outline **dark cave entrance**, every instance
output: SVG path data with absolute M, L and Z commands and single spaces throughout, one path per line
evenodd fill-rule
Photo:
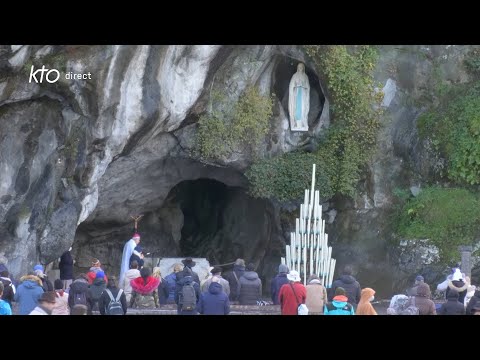
M 178 242 L 178 256 L 206 257 L 213 264 L 220 264 L 234 261 L 237 257 L 253 259 L 257 256 L 247 249 L 253 248 L 264 242 L 259 235 L 264 232 L 265 222 L 268 204 L 263 200 L 254 199 L 247 195 L 244 189 L 237 187 L 230 187 L 221 182 L 210 179 L 185 180 L 178 184 L 171 190 L 166 202 L 169 207 L 176 206 L 180 209 L 183 216 L 183 224 Z
M 224 231 L 224 224 L 222 215 L 226 207 L 229 189 L 225 184 L 214 180 L 206 179 L 201 179 L 192 181 L 184 181 L 173 188 L 171 192 L 172 200 L 177 202 L 183 214 L 183 225 L 179 245 L 181 256 L 190 256 L 218 258 L 221 254 L 213 248 L 218 247 L 211 243 L 217 243 Z

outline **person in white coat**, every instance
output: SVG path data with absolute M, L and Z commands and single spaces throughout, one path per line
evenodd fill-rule
M 447 277 L 443 282 L 437 285 L 437 291 L 442 292 L 446 292 L 446 289 L 447 291 L 449 281 L 452 281 L 453 277 L 453 275 L 456 271 L 457 269 L 460 270 L 460 268 L 458 265 L 454 267 L 452 267 L 452 273 L 449 275 Z
M 131 299 L 132 292 L 131 281 L 139 277 L 140 277 L 140 272 L 138 269 L 138 264 L 136 260 L 132 261 L 130 265 L 130 269 L 125 273 L 123 285 L 122 283 L 120 287 L 124 290 L 126 297 L 127 304 L 129 304 Z
M 133 236 L 124 246 L 122 258 L 121 268 L 120 272 L 119 281 L 120 287 L 124 282 L 125 273 L 129 270 L 130 266 L 130 258 L 135 248 L 140 242 L 140 236 L 137 232 Z

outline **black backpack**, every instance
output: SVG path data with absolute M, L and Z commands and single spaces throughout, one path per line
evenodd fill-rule
M 74 302 L 73 300 L 74 305 L 83 305 L 87 306 L 86 295 L 86 293 L 84 292 L 76 292 L 74 295 Z
M 194 310 L 196 306 L 196 293 L 194 288 L 192 284 L 188 284 L 188 285 L 184 284 L 181 291 L 180 303 L 182 306 L 182 310 Z
M 109 289 L 105 289 L 105 290 L 110 298 L 110 301 L 105 310 L 106 315 L 124 315 L 124 313 L 122 305 L 120 301 L 120 299 L 123 293 L 123 289 L 120 289 L 118 293 L 116 298 L 113 297 L 113 295 Z

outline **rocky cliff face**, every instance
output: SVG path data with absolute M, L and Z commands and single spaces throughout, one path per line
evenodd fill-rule
M 258 85 L 262 94 L 276 94 L 271 130 L 261 147 L 264 154 L 272 156 L 306 146 L 329 125 L 328 90 L 298 46 L 42 46 L 0 46 L 0 262 L 6 262 L 14 274 L 26 272 L 37 262 L 50 263 L 73 244 L 79 268 L 88 267 L 91 256 L 100 258 L 109 270 L 116 271 L 123 246 L 132 231 L 130 215 L 146 214 L 140 225 L 144 247 L 163 256 L 206 256 L 214 263 L 228 262 L 243 257 L 255 263 L 266 281 L 279 263 L 289 229 L 280 205 L 267 200 L 253 199 L 246 194 L 248 184 L 243 174 L 254 158 L 247 150 L 210 164 L 203 162 L 193 152 L 199 116 L 204 112 L 213 91 L 221 92 L 233 103 L 248 85 Z M 392 206 L 392 192 L 395 187 L 420 186 L 429 161 L 417 136 L 415 120 L 430 101 L 437 82 L 463 82 L 469 79 L 460 62 L 469 50 L 469 46 L 384 46 L 381 51 L 376 78 L 385 87 L 383 105 L 386 109 L 377 154 L 368 167 L 357 199 L 331 199 L 328 211 L 332 222 L 329 231 L 339 265 L 354 263 L 361 281 L 388 293 L 421 265 L 415 260 L 402 264 L 391 259 L 395 251 L 388 246 L 391 233 L 387 219 Z M 287 117 L 288 82 L 295 71 L 298 60 L 306 63 L 312 91 L 308 133 L 291 133 Z M 61 77 L 56 83 L 28 82 L 31 66 L 60 69 Z M 64 74 L 91 72 L 91 80 L 66 80 Z

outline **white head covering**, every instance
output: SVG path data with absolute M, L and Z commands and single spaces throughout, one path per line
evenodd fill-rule
M 287 274 L 287 279 L 290 281 L 297 282 L 301 281 L 301 280 L 300 276 L 298 272 L 294 270 L 293 270 L 288 273 L 290 274 Z
M 462 279 L 463 277 L 461 272 L 460 269 L 456 268 L 454 273 L 452 277 L 452 281 L 457 281 Z

